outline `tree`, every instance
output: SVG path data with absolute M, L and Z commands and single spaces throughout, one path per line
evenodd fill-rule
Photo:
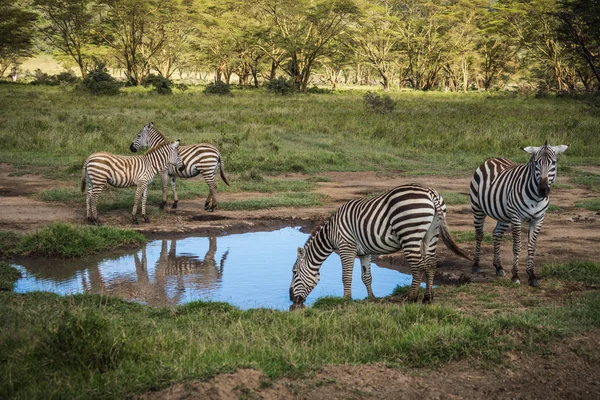
M 16 0 L 0 0 L 0 31 L 0 77 L 11 66 L 16 69 L 20 62 L 20 59 L 31 56 L 34 46 L 34 33 L 36 14 L 19 6 Z
M 92 61 L 94 53 L 93 49 L 95 24 L 98 20 L 97 16 L 99 11 L 92 0 L 34 0 L 34 7 L 40 11 L 46 21 L 45 25 L 40 26 L 40 31 L 48 42 L 62 53 L 73 59 L 84 79 Z
M 559 29 L 559 37 L 566 42 L 573 44 L 582 58 L 588 64 L 591 71 L 595 77 L 598 85 L 598 90 L 600 90 L 600 3 L 596 0 L 562 0 L 561 7 L 556 14 L 561 22 Z
M 280 66 L 293 80 L 297 88 L 303 91 L 307 90 L 313 68 L 318 60 L 328 53 L 331 42 L 346 29 L 348 25 L 358 13 L 358 7 L 350 0 L 322 1 L 296 0 L 264 0 L 260 4 L 263 10 L 270 18 L 274 44 L 284 52 L 283 61 Z M 267 56 L 273 56 L 270 48 L 262 48 Z

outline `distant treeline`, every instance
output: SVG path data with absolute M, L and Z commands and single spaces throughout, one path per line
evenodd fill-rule
M 237 76 L 240 85 L 257 86 L 283 75 L 298 89 L 305 90 L 313 83 L 327 84 L 334 88 L 339 83 L 356 85 L 379 84 L 385 89 L 392 87 L 420 90 L 492 90 L 517 85 L 525 90 L 569 92 L 578 91 L 597 91 L 600 87 L 600 2 L 592 0 L 257 0 L 249 2 L 244 0 L 0 0 L 0 75 L 8 74 L 16 79 L 21 61 L 42 49 L 51 50 L 58 60 L 78 67 L 82 77 L 98 63 L 124 71 L 128 85 L 139 85 L 151 72 L 165 78 L 206 76 L 207 69 L 213 72 L 215 80 L 230 83 L 232 76 Z

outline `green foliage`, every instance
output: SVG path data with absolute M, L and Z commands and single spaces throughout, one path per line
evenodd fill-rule
M 6 262 L 0 260 L 0 291 L 12 291 L 15 283 L 21 277 L 21 273 L 15 268 Z
M 363 100 L 365 109 L 378 114 L 387 114 L 392 113 L 396 104 L 394 100 L 390 96 L 386 95 L 380 96 L 376 93 L 371 91 L 367 91 L 363 96 Z
M 118 247 L 142 243 L 147 239 L 140 233 L 135 231 L 104 227 L 76 226 L 60 223 L 53 223 L 33 233 L 25 235 L 14 248 L 13 252 L 20 255 L 35 255 L 66 257 L 79 257 Z
M 104 63 L 98 63 L 93 69 L 89 71 L 80 86 L 82 89 L 93 95 L 115 95 L 119 94 L 121 84 L 109 74 Z
M 30 83 L 33 85 L 47 85 L 51 86 L 62 85 L 71 85 L 76 83 L 81 80 L 70 70 L 64 71 L 56 75 L 50 75 L 41 71 L 39 68 L 35 72 L 35 79 Z
M 170 79 L 162 77 L 161 75 L 150 74 L 144 79 L 143 84 L 145 86 L 153 86 L 153 91 L 159 94 L 168 95 L 172 94 L 172 87 L 173 83 Z
M 232 95 L 230 85 L 224 82 L 220 81 L 215 81 L 217 82 L 212 82 L 207 85 L 204 90 L 204 93 L 208 94 L 223 95 Z
M 600 285 L 600 265 L 596 262 L 571 261 L 565 264 L 545 264 L 542 268 L 542 275 L 549 277 L 553 277 L 572 282 L 580 282 L 589 285 Z
M 267 91 L 272 93 L 281 95 L 283 96 L 292 94 L 296 91 L 296 87 L 292 79 L 288 79 L 284 77 L 280 76 L 280 77 L 268 81 L 265 86 Z
M 592 211 L 600 211 L 600 197 L 588 200 L 579 201 L 574 204 L 578 208 L 583 208 Z

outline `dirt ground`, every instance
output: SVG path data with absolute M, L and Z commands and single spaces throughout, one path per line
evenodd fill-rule
M 481 398 L 504 399 L 600 399 L 600 330 L 587 335 L 569 339 L 553 350 L 553 354 L 537 355 L 511 354 L 508 365 L 491 369 L 476 369 L 467 361 L 452 363 L 441 368 L 407 372 L 378 365 L 341 365 L 327 366 L 315 376 L 306 379 L 269 381 L 257 370 L 240 370 L 232 374 L 223 374 L 207 381 L 184 382 L 166 390 L 141 396 L 148 399 L 289 399 L 356 399 L 363 398 L 386 399 L 464 399 Z M 401 174 L 366 172 L 319 173 L 332 181 L 319 183 L 316 191 L 329 196 L 324 206 L 309 208 L 283 208 L 253 211 L 203 211 L 204 199 L 179 201 L 179 209 L 154 216 L 150 224 L 132 225 L 129 218 L 130 209 L 100 213 L 104 225 L 137 229 L 150 236 L 158 234 L 219 234 L 257 230 L 269 230 L 293 224 L 312 225 L 348 200 L 403 184 L 416 182 L 433 187 L 440 192 L 468 193 L 470 176 L 448 178 L 430 176 L 406 177 Z M 600 260 L 600 214 L 575 207 L 575 202 L 598 196 L 582 186 L 571 183 L 568 177 L 558 176 L 559 185 L 550 194 L 552 204 L 559 207 L 561 211 L 548 213 L 537 244 L 536 263 L 539 272 L 541 264 L 574 260 Z M 36 200 L 31 196 L 42 190 L 69 184 L 48 180 L 36 175 L 12 176 L 12 167 L 0 163 L 0 230 L 29 232 L 55 221 L 85 224 L 85 206 L 70 206 Z M 457 257 L 440 245 L 438 253 L 438 280 L 485 282 L 498 279 L 491 264 L 492 245 L 483 245 L 481 273 L 472 275 L 470 263 Z M 448 206 L 447 220 L 451 231 L 469 231 L 473 229 L 469 204 Z M 502 256 L 505 269 L 509 270 L 512 263 L 512 243 L 509 239 L 503 243 Z M 257 193 L 224 193 L 219 194 L 220 202 L 265 195 Z M 406 269 L 401 253 L 379 259 L 402 270 Z M 280 177 L 290 179 L 307 179 L 303 174 L 291 174 Z M 472 255 L 473 243 L 462 243 L 461 247 Z M 524 234 L 521 261 L 526 258 L 526 243 Z M 495 222 L 487 220 L 486 231 L 491 232 Z M 522 281 L 526 280 L 523 261 L 520 268 Z M 600 173 L 599 167 L 590 167 L 589 172 Z M 196 178 L 199 185 L 204 185 L 201 179 Z

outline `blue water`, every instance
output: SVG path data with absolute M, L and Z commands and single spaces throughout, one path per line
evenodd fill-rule
M 299 228 L 290 227 L 275 231 L 238 234 L 216 237 L 193 237 L 150 241 L 139 250 L 108 258 L 93 258 L 52 262 L 42 260 L 22 262 L 15 266 L 23 272 L 23 276 L 16 284 L 15 291 L 22 293 L 33 291 L 48 291 L 64 295 L 87 292 L 108 294 L 154 306 L 169 306 L 199 300 L 206 300 L 227 302 L 243 309 L 258 308 L 286 309 L 290 306 L 289 289 L 292 274 L 291 270 L 297 255 L 297 248 L 303 246 L 309 235 L 301 232 Z M 343 296 L 340 258 L 334 253 L 326 260 L 321 269 L 321 281 L 308 297 L 306 303 L 310 305 L 321 296 Z M 410 285 L 411 276 L 372 264 L 373 290 L 376 297 L 389 295 L 397 285 L 404 286 Z M 357 258 L 354 268 L 352 290 L 353 299 L 362 299 L 366 297 L 366 290 L 360 276 L 360 264 Z

